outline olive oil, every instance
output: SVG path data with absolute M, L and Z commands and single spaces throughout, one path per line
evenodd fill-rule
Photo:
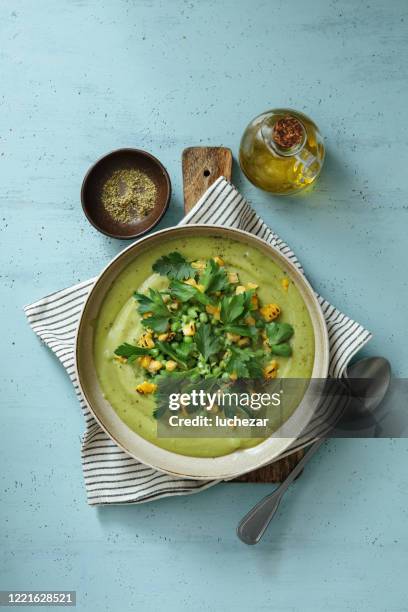
M 239 157 L 241 167 L 247 178 L 256 186 L 271 193 L 282 195 L 290 195 L 305 189 L 314 182 L 320 173 L 323 164 L 325 151 L 322 138 L 317 127 L 313 121 L 302 113 L 288 109 L 274 109 L 266 112 L 253 119 L 246 129 L 241 140 Z

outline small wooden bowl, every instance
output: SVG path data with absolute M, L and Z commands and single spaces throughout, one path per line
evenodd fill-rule
M 171 194 L 171 185 L 169 176 L 163 165 L 152 155 L 142 150 L 125 148 L 112 152 L 99 159 L 88 171 L 84 178 L 81 190 L 81 200 L 84 213 L 91 224 L 98 230 L 106 235 L 120 239 L 131 239 L 146 233 L 158 223 L 168 208 Z M 105 183 L 115 171 L 128 168 L 135 168 L 144 172 L 154 183 L 157 190 L 156 201 L 152 210 L 147 216 L 141 219 L 136 217 L 128 222 L 115 221 L 107 212 L 102 204 L 102 190 Z

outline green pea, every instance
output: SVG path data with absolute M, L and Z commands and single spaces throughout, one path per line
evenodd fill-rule
M 191 344 L 193 342 L 193 338 L 190 336 L 185 336 L 184 339 L 184 343 L 187 344 Z
M 219 363 L 219 368 L 221 369 L 225 369 L 226 365 L 226 364 L 225 360 L 221 360 Z
M 226 372 L 224 372 L 221 377 L 224 380 L 229 380 L 229 374 Z
M 207 323 L 208 321 L 208 316 L 205 312 L 201 312 L 199 316 L 200 321 L 203 323 Z
M 171 343 L 171 345 L 173 348 L 177 348 L 179 347 L 179 343 L 175 341 Z
M 198 315 L 197 310 L 193 308 L 189 308 L 187 312 L 188 316 L 192 318 L 196 318 Z
M 182 314 L 182 317 L 181 318 L 184 323 L 186 323 L 188 320 L 188 316 L 186 314 Z
M 157 357 L 160 353 L 159 349 L 157 348 L 152 348 L 150 351 L 150 355 L 153 357 Z
M 174 333 L 175 332 L 179 331 L 181 328 L 181 323 L 178 321 L 177 321 L 173 323 L 172 322 L 171 329 Z
M 221 368 L 219 367 L 214 367 L 212 370 L 212 374 L 214 377 L 218 377 L 221 373 Z

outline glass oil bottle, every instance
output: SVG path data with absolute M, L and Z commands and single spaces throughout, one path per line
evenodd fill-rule
M 315 181 L 320 173 L 323 164 L 325 151 L 323 141 L 318 128 L 312 120 L 302 113 L 289 109 L 274 109 L 261 114 L 250 122 L 245 131 L 241 140 L 239 157 L 241 168 L 248 179 L 259 188 L 277 195 L 291 195 L 305 189 Z

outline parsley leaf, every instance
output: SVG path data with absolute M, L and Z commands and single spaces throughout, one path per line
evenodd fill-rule
M 238 378 L 262 378 L 262 366 L 254 351 L 249 348 L 242 349 L 233 346 L 230 347 L 231 355 L 227 363 L 226 368 L 229 373 L 235 373 Z
M 182 282 L 178 280 L 174 280 L 170 283 L 169 290 L 171 295 L 183 302 L 186 302 L 190 300 L 195 300 L 200 303 L 205 305 L 210 303 L 210 299 L 203 293 L 193 286 Z
M 138 310 L 140 314 L 144 314 L 148 312 L 151 312 L 156 315 L 166 316 L 170 316 L 170 313 L 167 307 L 163 301 L 163 298 L 160 292 L 154 289 L 150 288 L 148 294 L 143 294 L 136 292 L 134 294 L 134 298 L 139 302 Z
M 226 289 L 229 284 L 227 276 L 225 269 L 221 267 L 212 259 L 208 261 L 204 270 L 200 277 L 200 282 L 205 288 L 208 293 L 212 293 L 218 291 L 222 291 Z
M 244 312 L 245 308 L 246 297 L 245 294 L 241 294 L 237 295 L 230 296 L 224 296 L 221 301 L 221 310 L 220 315 L 221 321 L 225 324 L 229 324 L 242 316 Z
M 155 396 L 156 407 L 153 413 L 153 418 L 158 419 L 165 414 L 169 407 L 169 396 L 173 393 L 181 393 L 183 382 L 185 381 L 186 373 L 182 372 L 174 372 L 170 373 L 165 371 L 158 374 L 155 378 L 155 382 L 158 386 Z
M 151 313 L 151 316 L 142 319 L 142 324 L 146 327 L 148 327 L 157 332 L 162 333 L 166 331 L 168 327 L 171 314 L 167 307 L 163 301 L 163 298 L 159 291 L 150 288 L 148 295 L 135 292 L 134 296 L 138 303 L 138 312 L 141 314 Z
M 278 345 L 288 340 L 294 335 L 294 329 L 291 324 L 285 323 L 271 322 L 265 326 L 266 333 L 270 344 L 273 345 Z
M 166 276 L 171 279 L 183 280 L 195 276 L 195 271 L 189 262 L 184 257 L 181 253 L 175 251 L 158 259 L 153 265 L 152 268 L 155 272 L 163 276 Z
M 157 333 L 163 333 L 167 331 L 169 324 L 169 317 L 159 316 L 154 315 L 147 318 L 142 319 L 142 325 L 152 330 Z
M 196 346 L 194 342 L 189 344 L 184 343 L 182 342 L 178 347 L 174 349 L 177 355 L 179 355 L 183 361 L 187 359 L 196 349 Z
M 210 324 L 202 324 L 198 329 L 195 336 L 195 340 L 197 348 L 202 355 L 206 361 L 213 355 L 217 353 L 221 348 L 221 343 L 219 339 L 212 332 L 212 328 Z
M 239 349 L 235 347 L 231 347 L 231 354 L 226 366 L 227 371 L 232 374 L 232 373 L 236 374 L 238 378 L 246 378 L 250 376 L 248 367 L 248 363 L 254 358 L 254 354 L 251 350 Z
M 272 348 L 272 353 L 281 356 L 286 357 L 290 357 L 292 354 L 292 349 L 289 343 L 279 343 L 281 344 L 272 345 L 271 350 Z
M 127 343 L 123 343 L 114 351 L 115 355 L 123 357 L 127 359 L 129 363 L 132 363 L 137 357 L 142 356 L 148 354 L 150 349 L 140 347 Z
M 242 336 L 247 337 L 254 339 L 258 334 L 258 330 L 255 326 L 239 325 L 230 324 L 224 327 L 225 331 Z

